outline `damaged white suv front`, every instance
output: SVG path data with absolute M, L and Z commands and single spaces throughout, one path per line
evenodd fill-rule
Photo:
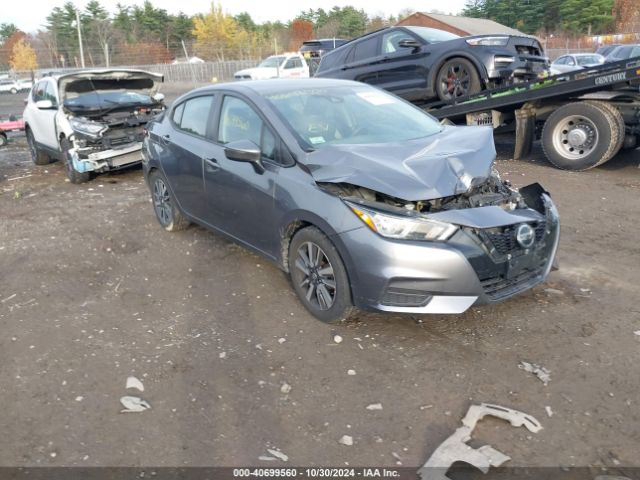
M 142 159 L 141 146 L 146 124 L 157 114 L 164 110 L 163 95 L 156 92 L 163 79 L 162 75 L 138 70 L 97 70 L 76 72 L 54 77 L 45 77 L 36 84 L 29 95 L 24 114 L 27 139 L 34 163 L 41 165 L 48 164 L 53 158 L 64 161 L 68 178 L 73 183 L 81 183 L 90 179 L 92 174 L 126 167 L 139 163 Z

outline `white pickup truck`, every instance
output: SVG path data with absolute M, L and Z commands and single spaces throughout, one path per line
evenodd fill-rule
M 286 53 L 284 54 L 271 56 L 262 61 L 257 67 L 250 68 L 239 71 L 234 74 L 235 80 L 258 80 L 276 78 L 309 78 L 309 67 L 303 55 L 299 53 Z

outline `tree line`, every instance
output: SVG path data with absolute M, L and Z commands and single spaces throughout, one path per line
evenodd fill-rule
M 303 11 L 292 20 L 256 23 L 247 11 L 233 16 L 225 12 L 221 4 L 212 3 L 208 11 L 191 16 L 184 13 L 171 14 L 147 0 L 141 5 L 127 5 L 119 2 L 112 14 L 97 0 L 92 0 L 79 12 L 72 1 L 51 10 L 43 26 L 37 32 L 27 35 L 12 24 L 0 24 L 0 70 L 13 67 L 12 58 L 18 42 L 21 57 L 25 47 L 32 50 L 28 57 L 34 61 L 19 61 L 21 69 L 41 67 L 50 68 L 76 67 L 81 66 L 80 48 L 77 29 L 77 18 L 80 22 L 84 57 L 86 67 L 98 66 L 166 63 L 196 55 L 205 60 L 261 58 L 276 51 L 297 50 L 303 41 L 317 37 L 353 38 L 368 31 L 393 24 L 403 15 L 414 13 L 405 11 L 388 17 L 372 16 L 351 6 Z
M 617 32 L 624 33 L 637 33 L 640 28 L 638 0 L 468 0 L 461 15 L 479 18 L 487 18 L 530 34 L 567 34 L 575 36 L 608 34 Z

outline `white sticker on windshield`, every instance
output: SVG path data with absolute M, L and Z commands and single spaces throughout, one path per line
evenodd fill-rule
M 311 143 L 315 145 L 316 144 L 324 143 L 326 142 L 324 138 L 325 137 L 319 136 L 317 137 L 310 137 L 309 140 Z
M 381 105 L 395 103 L 393 97 L 386 95 L 381 92 L 373 91 L 369 91 L 365 92 L 361 92 L 357 93 L 357 95 L 370 103 L 374 105 Z

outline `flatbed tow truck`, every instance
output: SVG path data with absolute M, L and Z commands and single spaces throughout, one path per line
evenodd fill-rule
M 540 139 L 545 155 L 552 164 L 563 169 L 581 171 L 603 164 L 612 158 L 622 148 L 634 148 L 640 145 L 640 57 L 561 74 L 529 82 L 491 90 L 445 102 L 430 103 L 418 105 L 443 122 L 473 125 L 490 125 L 498 132 L 515 132 L 514 159 L 521 159 L 530 153 L 534 139 Z

